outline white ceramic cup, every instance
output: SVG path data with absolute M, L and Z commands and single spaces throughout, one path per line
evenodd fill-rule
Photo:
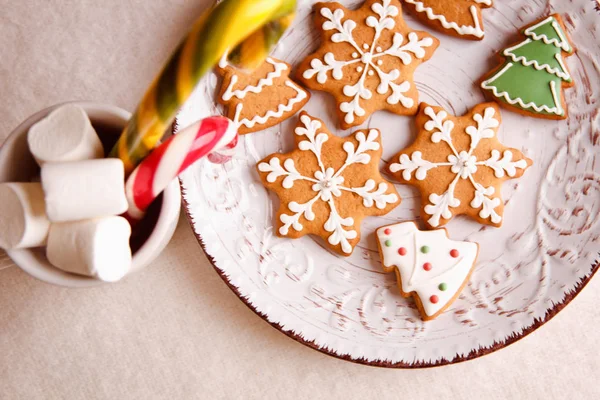
M 28 182 L 35 178 L 39 171 L 39 167 L 28 149 L 27 136 L 30 127 L 42 119 L 55 109 L 65 104 L 60 104 L 41 111 L 30 117 L 13 131 L 0 150 L 0 183 L 9 182 Z M 164 249 L 172 238 L 179 219 L 181 203 L 181 194 L 178 181 L 174 180 L 164 192 L 162 205 L 154 228 L 145 242 L 133 255 L 133 265 L 129 274 L 139 271 L 149 265 Z M 45 255 L 45 249 L 7 250 L 12 260 L 22 269 L 34 277 L 51 284 L 68 287 L 79 288 L 96 286 L 105 282 L 91 278 L 64 272 L 52 266 L 48 261 Z M 92 122 L 117 128 L 123 128 L 132 114 L 118 107 L 88 102 L 73 102 L 72 104 L 82 107 L 88 114 Z

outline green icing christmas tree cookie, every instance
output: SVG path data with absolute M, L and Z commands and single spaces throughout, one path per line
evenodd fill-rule
M 484 78 L 481 87 L 486 91 L 498 102 L 523 114 L 540 118 L 557 119 L 566 119 L 568 115 L 566 102 L 563 93 L 564 88 L 572 87 L 574 83 L 568 68 L 564 62 L 564 58 L 574 54 L 575 50 L 569 40 L 563 21 L 558 14 L 554 14 L 524 29 L 523 34 L 527 38 L 520 43 L 504 50 L 501 54 L 506 60 L 504 64 Z

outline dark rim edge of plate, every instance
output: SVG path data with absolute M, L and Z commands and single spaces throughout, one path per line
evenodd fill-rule
M 370 361 L 363 358 L 357 359 L 347 355 L 340 355 L 329 349 L 317 345 L 315 341 L 310 341 L 291 331 L 287 331 L 278 323 L 269 321 L 267 315 L 259 312 L 229 279 L 216 264 L 216 260 L 207 251 L 204 240 L 195 230 L 190 208 L 186 198 L 187 191 L 180 178 L 180 185 L 182 193 L 182 201 L 185 215 L 200 246 L 212 266 L 224 282 L 246 306 L 270 325 L 293 340 L 322 353 L 342 360 L 373 367 L 404 369 L 414 369 L 431 368 L 460 363 L 476 359 L 495 352 L 511 345 L 524 338 L 548 322 L 570 303 L 585 287 L 600 268 L 600 260 L 595 262 L 589 275 L 582 278 L 571 292 L 566 293 L 563 301 L 554 305 L 551 309 L 547 310 L 543 318 L 536 318 L 531 325 L 518 334 L 513 333 L 508 339 L 502 342 L 495 341 L 493 345 L 472 350 L 467 355 L 459 356 L 451 360 L 443 358 L 435 362 L 417 362 L 413 363 L 382 361 Z

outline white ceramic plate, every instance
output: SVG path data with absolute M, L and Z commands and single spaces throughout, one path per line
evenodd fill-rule
M 447 226 L 452 239 L 480 242 L 481 256 L 471 281 L 451 308 L 432 322 L 423 323 L 411 300 L 399 296 L 394 275 L 383 275 L 374 235 L 377 226 L 418 219 L 421 198 L 411 187 L 397 185 L 404 203 L 386 217 L 366 219 L 362 226 L 363 239 L 351 258 L 340 257 L 327 250 L 319 239 L 308 237 L 294 241 L 273 236 L 273 216 L 278 206 L 277 199 L 263 188 L 254 169 L 257 161 L 275 152 L 293 150 L 294 118 L 268 130 L 243 137 L 234 161 L 222 167 L 203 162 L 182 175 L 184 198 L 194 230 L 219 273 L 251 308 L 285 333 L 310 346 L 339 357 L 367 364 L 396 367 L 414 367 L 439 365 L 477 357 L 513 342 L 543 324 L 568 303 L 594 273 L 600 244 L 600 158 L 600 17 L 591 0 L 507 0 L 484 12 L 487 34 L 483 42 L 463 41 L 432 31 L 406 15 L 407 22 L 416 29 L 430 30 L 442 43 L 434 58 L 417 69 L 416 80 L 423 101 L 443 106 L 458 116 L 485 99 L 475 83 L 499 63 L 495 54 L 517 40 L 520 28 L 552 12 L 561 13 L 579 53 L 567 60 L 577 85 L 566 92 L 571 118 L 558 122 L 529 118 L 503 110 L 504 121 L 499 137 L 506 146 L 519 148 L 536 163 L 523 178 L 506 183 L 502 190 L 506 203 L 504 227 L 498 229 L 482 226 L 466 218 L 456 218 Z M 300 1 L 298 18 L 273 55 L 295 65 L 319 45 L 310 13 L 313 1 Z M 378 111 L 365 125 L 382 130 L 385 162 L 415 139 L 414 119 Z M 201 85 L 178 117 L 178 126 L 185 126 L 204 116 L 223 113 L 214 103 L 218 79 L 214 74 Z M 334 133 L 346 137 L 351 131 L 337 131 L 335 104 L 329 95 L 315 92 L 305 109 L 314 116 L 323 119 Z M 342 1 L 344 5 L 355 9 L 361 1 Z

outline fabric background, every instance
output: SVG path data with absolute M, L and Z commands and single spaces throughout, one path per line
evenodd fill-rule
M 512 346 L 478 360 L 437 369 L 408 371 L 375 369 L 338 360 L 309 349 L 278 332 L 243 305 L 214 272 L 197 243 L 186 221 L 182 219 L 171 245 L 150 268 L 118 284 L 85 290 L 68 290 L 41 283 L 20 271 L 0 251 L 0 399 L 310 399 L 343 398 L 348 399 L 449 398 L 523 399 L 562 398 L 592 399 L 600 397 L 597 385 L 600 368 L 598 333 L 600 326 L 600 281 L 598 277 L 556 318 L 536 332 Z M 69 100 L 90 100 L 114 104 L 132 111 L 146 87 L 190 25 L 210 1 L 204 0 L 0 0 L 0 144 L 24 118 L 50 105 Z

